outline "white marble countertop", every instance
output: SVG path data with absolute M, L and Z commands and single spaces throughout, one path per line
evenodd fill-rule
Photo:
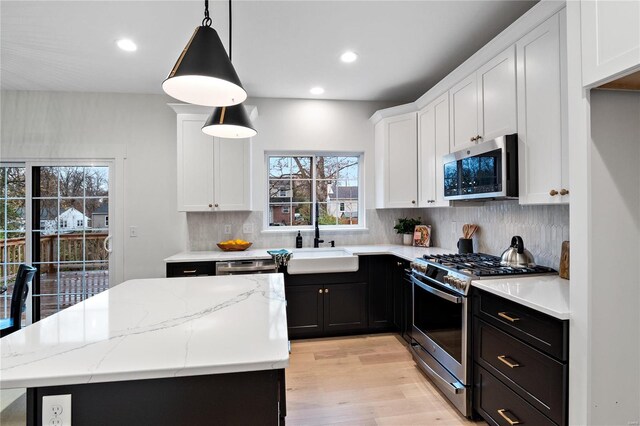
M 228 276 L 130 280 L 1 339 L 0 388 L 33 387 L 213 374 L 286 368 L 289 360 L 283 274 Z
M 471 281 L 473 286 L 544 313 L 562 320 L 566 320 L 570 318 L 570 281 L 563 279 L 556 275 L 549 276 L 523 277 L 501 278 Z
M 190 251 L 182 252 L 164 259 L 166 263 L 185 262 L 212 261 L 223 261 L 257 259 L 270 259 L 271 257 L 266 251 L 270 249 L 252 249 L 239 252 L 207 251 Z M 360 246 L 339 246 L 338 248 L 344 249 L 356 255 L 388 254 L 397 256 L 407 260 L 412 260 L 426 254 L 433 254 L 454 253 L 454 251 L 438 247 L 419 247 L 399 245 L 364 245 Z M 286 248 L 290 250 L 296 250 L 291 248 Z

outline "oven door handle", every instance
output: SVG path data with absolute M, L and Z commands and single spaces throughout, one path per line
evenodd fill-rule
M 424 283 L 419 280 L 413 276 L 411 278 L 414 285 L 417 285 L 422 289 L 432 294 L 448 301 L 456 304 L 460 304 L 463 302 L 463 298 L 459 296 L 455 296 L 443 291 L 439 290 Z

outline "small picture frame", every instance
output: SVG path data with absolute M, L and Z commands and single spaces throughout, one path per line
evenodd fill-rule
M 413 245 L 419 247 L 430 247 L 431 231 L 431 225 L 416 225 L 414 231 L 413 241 Z

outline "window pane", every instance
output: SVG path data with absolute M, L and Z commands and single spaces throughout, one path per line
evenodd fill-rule
M 333 197 L 334 199 L 345 200 L 358 200 L 358 189 L 357 182 L 352 182 L 356 185 L 349 184 L 351 183 L 347 181 L 339 181 L 332 187 L 334 188 Z
M 59 205 L 57 199 L 42 199 L 38 200 L 34 200 L 34 208 L 39 204 L 40 214 L 40 224 L 33 223 L 34 229 L 39 229 L 43 231 L 47 234 L 55 233 L 57 229 L 57 221 L 59 214 Z
M 84 259 L 84 246 L 83 231 L 75 231 L 62 234 L 59 235 L 59 257 L 60 261 L 69 262 L 78 262 L 81 271 L 82 267 L 82 262 Z M 68 265 L 64 266 L 74 270 L 78 267 L 76 266 Z
M 336 215 L 336 211 L 334 209 L 330 209 L 331 205 L 330 207 L 327 203 L 320 203 L 319 206 L 320 210 L 319 211 L 319 216 L 318 225 L 337 225 L 338 223 Z
M 285 204 L 273 204 L 269 206 L 269 222 L 270 226 L 290 226 L 291 222 L 292 212 L 291 204 L 287 203 Z
M 339 171 L 339 180 L 344 181 L 351 186 L 357 186 L 359 176 L 358 157 L 341 157 L 340 160 L 341 168 Z
M 109 171 L 108 167 L 86 167 L 84 170 L 84 185 L 86 197 L 104 197 L 108 196 L 108 175 Z
M 77 199 L 72 198 L 68 199 L 62 199 L 60 202 L 60 214 L 58 217 L 58 224 L 60 232 L 70 232 L 78 229 L 82 229 L 88 226 L 89 218 L 84 215 L 84 203 L 82 199 Z M 83 226 L 77 226 L 78 221 L 81 221 Z
M 109 266 L 108 262 L 103 262 L 99 263 L 92 263 L 87 265 L 85 281 L 87 297 L 90 297 L 108 289 L 108 278 Z
M 327 202 L 328 200 L 333 198 L 333 192 L 334 190 L 333 185 L 334 181 L 328 180 L 318 180 L 316 183 L 316 200 L 319 202 Z
M 93 232 L 85 234 L 85 259 L 88 261 L 108 261 L 108 254 L 104 248 L 104 242 L 108 235 L 108 232 Z
M 289 202 L 292 194 L 291 189 L 291 181 L 288 179 L 281 179 L 277 180 L 269 180 L 269 202 L 276 203 Z
M 292 157 L 292 167 L 291 174 L 293 178 L 304 179 L 308 179 L 312 178 L 311 173 L 311 169 L 312 157 Z
M 6 179 L 6 194 L 8 198 L 25 198 L 25 167 L 7 167 L 3 169 L 7 172 L 2 174 L 2 194 L 5 195 L 5 177 Z
M 6 223 L 3 216 L 3 230 L 24 231 L 26 226 L 25 213 L 25 199 L 10 199 L 6 201 Z M 5 216 L 5 204 L 3 207 L 2 215 Z
M 85 201 L 85 212 L 87 223 L 86 229 L 105 229 L 109 227 L 106 220 L 109 212 L 109 203 L 108 198 L 87 198 Z M 77 219 L 82 219 L 78 217 Z
M 58 167 L 40 167 L 40 197 L 58 197 Z
M 291 174 L 291 157 L 281 156 L 283 157 L 269 157 L 269 178 L 276 178 L 289 177 Z
M 294 202 L 311 202 L 312 198 L 312 185 L 310 180 L 294 180 L 293 183 L 292 194 L 292 198 Z
M 338 223 L 341 225 L 358 225 L 358 205 L 357 201 L 345 201 L 338 203 L 339 209 L 336 215 L 338 219 Z
M 293 224 L 299 226 L 308 225 L 312 225 L 311 217 L 312 213 L 312 203 L 306 204 L 297 204 L 293 206 L 294 209 Z
M 84 192 L 84 167 L 59 167 L 59 178 L 60 196 L 67 197 L 82 196 Z

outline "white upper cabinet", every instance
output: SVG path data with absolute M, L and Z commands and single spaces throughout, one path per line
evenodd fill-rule
M 520 204 L 540 204 L 569 203 L 567 139 L 565 134 L 566 118 L 566 74 L 565 70 L 566 50 L 564 34 L 565 11 L 550 18 L 516 43 L 518 67 L 518 100 L 519 174 Z
M 452 152 L 466 148 L 475 144 L 479 134 L 478 117 L 478 95 L 476 74 L 474 73 L 457 84 L 450 89 L 450 107 L 451 111 L 450 118 L 450 134 L 451 138 L 450 145 L 450 151 Z
M 203 133 L 201 129 L 208 116 L 200 114 L 177 114 L 177 135 L 178 211 L 193 212 L 236 210 L 251 210 L 251 200 L 250 139 L 228 139 L 214 138 Z
M 581 26 L 583 85 L 586 86 L 604 82 L 610 79 L 640 66 L 640 2 L 636 0 L 581 0 Z
M 513 46 L 491 60 L 477 71 L 478 97 L 478 134 L 482 138 L 476 142 L 493 139 L 497 137 L 515 133 L 517 128 L 516 95 L 516 71 L 515 50 Z
M 516 104 L 516 75 L 514 46 L 512 46 L 497 56 L 493 58 L 474 73 L 454 86 L 450 90 L 450 119 L 451 139 L 450 148 L 451 152 L 463 149 L 485 140 L 489 140 L 502 135 L 515 133 L 517 127 Z
M 409 113 L 398 116 L 386 118 L 377 123 L 375 128 L 376 184 L 376 208 L 400 208 L 417 206 L 417 184 L 418 180 L 417 163 L 417 122 L 416 113 Z
M 445 93 L 428 105 L 418 113 L 418 207 L 437 207 L 450 206 L 449 202 L 444 200 L 444 189 L 442 156 L 449 154 L 449 135 L 450 131 L 449 124 L 449 92 Z

